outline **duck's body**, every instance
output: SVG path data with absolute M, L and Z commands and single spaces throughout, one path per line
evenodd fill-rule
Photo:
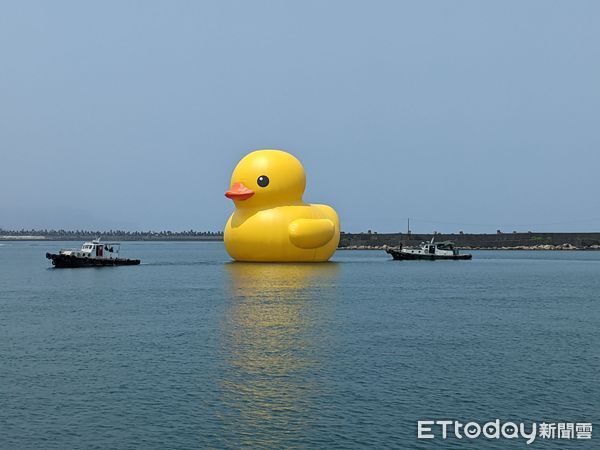
M 336 213 L 330 206 L 322 205 L 298 204 L 259 210 L 236 210 L 232 215 L 227 223 L 224 233 L 225 246 L 231 257 L 239 261 L 251 261 L 272 262 L 283 261 L 290 262 L 314 261 L 326 261 L 334 254 L 339 242 L 339 221 Z
M 237 166 L 232 177 L 232 188 L 226 195 L 235 201 L 236 209 L 225 226 L 224 235 L 225 246 L 231 257 L 239 261 L 276 262 L 310 262 L 327 261 L 334 253 L 339 242 L 340 229 L 338 216 L 334 209 L 326 205 L 307 204 L 302 201 L 305 181 L 303 169 L 298 160 L 288 153 L 275 150 L 261 150 L 247 155 Z M 253 187 L 253 180 L 257 180 Z

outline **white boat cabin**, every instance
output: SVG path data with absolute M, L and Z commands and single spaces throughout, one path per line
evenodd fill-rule
M 455 256 L 459 254 L 458 250 L 454 248 L 454 244 L 451 241 L 435 242 L 435 244 L 432 238 L 431 242 L 425 242 L 421 243 L 419 248 L 415 249 L 402 249 L 402 252 L 405 253 L 417 255 L 424 255 L 449 256 Z
M 83 258 L 100 259 L 114 259 L 118 258 L 120 249 L 120 243 L 101 243 L 99 238 L 90 242 L 83 243 L 80 249 L 70 249 L 60 250 L 60 254 L 63 255 Z

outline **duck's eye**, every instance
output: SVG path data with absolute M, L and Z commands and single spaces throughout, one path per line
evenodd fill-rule
M 258 177 L 257 182 L 258 186 L 263 187 L 264 187 L 268 186 L 269 182 L 269 178 L 267 176 L 263 175 L 262 175 Z

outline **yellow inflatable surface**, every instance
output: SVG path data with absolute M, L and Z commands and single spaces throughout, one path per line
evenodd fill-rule
M 227 222 L 224 232 L 225 247 L 231 257 L 238 261 L 271 262 L 312 262 L 327 261 L 334 253 L 339 243 L 340 231 L 338 215 L 331 206 L 304 203 L 302 199 L 306 184 L 304 168 L 294 156 L 286 152 L 278 150 L 258 150 L 247 155 L 238 163 L 232 175 L 230 188 L 224 195 L 234 201 L 235 210 Z

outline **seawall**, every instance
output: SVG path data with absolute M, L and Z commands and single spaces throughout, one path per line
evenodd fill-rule
M 342 233 L 339 248 L 381 248 L 386 245 L 391 246 L 415 246 L 424 241 L 429 241 L 435 236 L 435 241 L 443 241 L 448 240 L 454 242 L 457 247 L 472 249 L 592 249 L 600 249 L 600 232 L 578 233 L 546 233 L 529 232 L 523 233 L 471 234 L 417 234 L 397 233 L 393 234 L 373 233 Z
M 457 247 L 468 249 L 540 249 L 544 250 L 559 249 L 600 249 L 600 232 L 574 233 L 526 232 L 528 233 L 464 234 L 435 234 L 435 241 L 449 240 L 455 243 Z M 131 233 L 72 232 L 49 234 L 38 234 L 30 232 L 12 232 L 0 233 L 0 241 L 31 240 L 39 241 L 43 240 L 52 241 L 59 240 L 83 242 L 101 236 L 104 241 L 211 241 L 215 242 L 222 241 L 223 237 L 219 234 L 179 233 L 168 234 L 164 232 L 154 233 L 135 232 Z M 416 246 L 424 241 L 430 241 L 434 235 L 430 234 L 384 233 L 341 233 L 339 249 L 379 249 L 385 246 Z

